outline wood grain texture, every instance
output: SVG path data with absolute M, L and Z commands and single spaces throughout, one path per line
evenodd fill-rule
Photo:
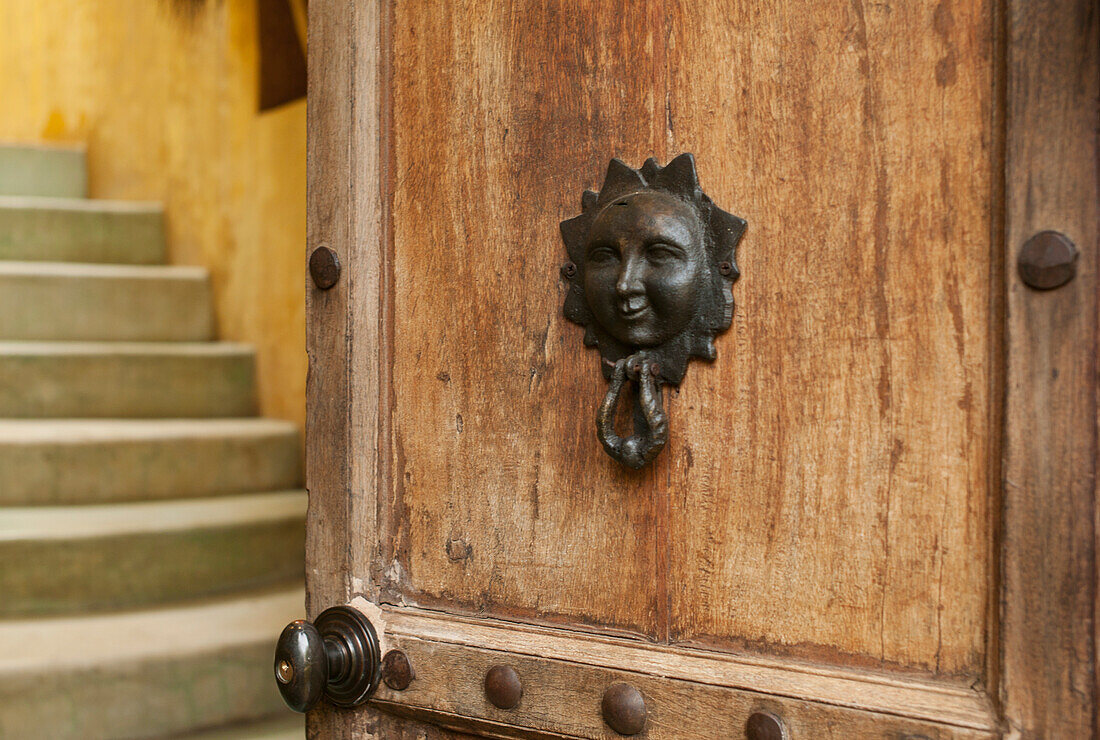
M 813 657 L 846 652 L 865 664 L 897 664 L 943 674 L 978 674 L 982 668 L 988 591 L 987 462 L 990 454 L 988 337 L 990 333 L 992 4 L 946 1 L 934 3 L 822 3 L 810 11 L 787 2 L 753 6 L 750 17 L 738 18 L 735 3 L 684 3 L 685 16 L 673 33 L 672 139 L 676 150 L 695 151 L 708 193 L 748 220 L 734 324 L 715 365 L 693 367 L 672 407 L 667 476 L 673 515 L 670 536 L 671 623 L 673 640 L 740 644 Z M 707 59 L 724 59 L 733 74 L 700 76 Z
M 596 355 L 581 346 L 579 330 L 562 319 L 558 266 L 566 257 L 557 232 L 559 221 L 579 210 L 581 191 L 597 184 L 612 154 L 639 161 L 663 135 L 664 68 L 644 55 L 663 46 L 663 13 L 659 3 L 546 4 L 532 0 L 491 7 L 480 1 L 396 7 L 393 42 L 394 230 L 394 453 L 392 560 L 381 563 L 393 600 L 611 627 L 657 636 L 659 614 L 656 584 L 654 472 L 624 472 L 594 442 L 594 412 L 605 390 Z
M 994 3 L 825 4 L 625 3 L 451 1 L 428 4 L 328 0 L 311 7 L 311 138 L 311 247 L 328 242 L 345 260 L 345 280 L 327 295 L 310 290 L 311 491 L 310 614 L 359 593 L 377 600 L 630 635 L 644 670 L 596 650 L 565 660 L 519 625 L 498 645 L 409 632 L 393 638 L 422 651 L 435 694 L 383 693 L 373 710 L 314 712 L 310 733 L 389 737 L 598 737 L 587 683 L 617 671 L 636 677 L 663 708 L 652 737 L 733 726 L 756 704 L 784 710 L 807 737 L 988 737 L 995 723 L 980 687 L 1003 668 L 1000 700 L 1020 737 L 1087 737 L 1095 721 L 1096 170 L 1097 15 L 1090 2 L 1057 11 L 1011 3 L 1006 250 L 1000 255 L 998 59 L 1001 8 Z M 618 469 L 594 442 L 593 412 L 606 387 L 577 329 L 561 318 L 557 221 L 577 213 L 580 190 L 598 185 L 608 158 L 665 160 L 682 150 L 696 153 L 704 188 L 721 205 L 748 219 L 734 324 L 712 366 L 696 363 L 671 401 L 673 440 L 653 469 L 637 474 Z M 1015 250 L 1040 227 L 1064 230 L 1083 251 L 1078 280 L 1055 294 L 1031 294 L 1014 279 Z M 486 713 L 478 672 L 503 652 L 530 667 L 546 694 L 541 712 L 517 718 Z M 993 548 L 999 425 L 999 303 L 1007 293 L 1003 652 L 996 657 Z M 688 691 L 663 661 L 718 654 L 697 648 L 735 649 L 734 672 Z M 790 678 L 802 658 L 849 666 L 812 680 Z M 379 714 L 381 708 L 450 727 L 458 735 Z M 875 690 L 848 692 L 845 671 L 866 677 Z M 476 622 L 455 618 L 455 630 L 476 633 Z
M 490 737 L 523 738 L 618 738 L 601 720 L 600 702 L 604 689 L 621 680 L 635 686 L 645 695 L 648 720 L 643 739 L 741 737 L 748 715 L 763 708 L 783 718 L 792 738 L 993 738 L 996 727 L 988 701 L 976 690 L 916 681 L 905 682 L 874 674 L 824 669 L 777 661 L 740 664 L 722 655 L 672 649 L 657 650 L 632 640 L 581 636 L 554 629 L 522 628 L 484 620 L 454 619 L 428 613 L 387 609 L 383 650 L 394 648 L 404 651 L 416 669 L 416 678 L 404 692 L 382 686 L 372 701 L 375 707 Z M 514 667 L 525 687 L 518 707 L 500 711 L 489 703 L 482 688 L 485 672 L 498 663 Z M 779 691 L 770 691 L 769 670 L 782 685 Z M 844 686 L 821 692 L 831 682 Z
M 310 367 L 307 380 L 306 457 L 306 483 L 309 495 L 306 544 L 307 617 L 313 618 L 326 608 L 347 602 L 351 596 L 351 573 L 357 572 L 348 555 L 348 543 L 357 531 L 352 512 L 350 353 L 353 328 L 348 286 L 360 258 L 359 248 L 372 249 L 357 237 L 355 220 L 356 194 L 366 184 L 355 181 L 353 154 L 358 146 L 353 125 L 359 105 L 375 106 L 376 95 L 359 101 L 353 93 L 356 79 L 355 47 L 348 35 L 356 16 L 356 4 L 348 0 L 314 0 L 309 11 L 308 169 L 307 208 L 308 236 L 303 267 L 310 251 L 324 244 L 335 250 L 342 264 L 342 277 L 332 289 L 323 292 L 314 287 L 306 269 L 302 271 L 306 286 L 307 350 Z M 350 736 L 355 715 L 323 705 L 307 716 L 307 734 L 311 737 Z M 355 341 L 369 342 L 373 326 L 365 324 Z
M 434 658 L 416 659 L 417 684 L 407 691 L 383 693 L 385 701 L 432 708 L 455 714 L 464 713 L 452 702 L 480 694 L 480 678 L 470 678 L 488 667 L 478 655 L 490 653 L 495 661 L 510 664 L 529 657 L 525 695 L 532 695 L 525 709 L 533 714 L 511 720 L 515 724 L 570 734 L 576 730 L 547 718 L 556 711 L 569 716 L 564 722 L 583 721 L 584 696 L 546 699 L 548 676 L 582 686 L 583 667 L 646 676 L 691 688 L 718 688 L 763 695 L 796 697 L 812 704 L 851 710 L 855 715 L 869 713 L 986 732 L 997 727 L 989 699 L 980 691 L 968 685 L 888 675 L 884 673 L 829 667 L 776 658 L 733 656 L 718 652 L 655 646 L 639 640 L 580 634 L 560 629 L 516 625 L 494 620 L 457 617 L 415 609 L 388 607 L 384 611 L 383 651 L 395 647 L 416 652 L 426 644 L 439 646 L 456 661 L 476 666 L 457 679 L 448 667 L 437 665 Z M 481 699 L 470 716 L 496 721 L 509 721 L 510 713 L 486 710 Z M 703 714 L 699 727 L 725 726 L 711 715 Z
M 992 48 L 993 12 L 987 3 L 889 6 L 826 2 L 809 11 L 780 3 L 749 6 L 715 1 L 706 3 L 559 4 L 452 2 L 396 10 L 394 33 L 394 405 L 393 558 L 381 561 L 393 600 L 628 629 L 660 639 L 750 647 L 870 665 L 898 665 L 939 674 L 977 675 L 982 671 L 988 599 L 989 394 Z M 621 470 L 593 443 L 592 414 L 604 391 L 594 356 L 560 315 L 558 219 L 575 213 L 580 190 L 597 185 L 609 157 L 666 159 L 682 150 L 696 152 L 704 186 L 718 203 L 749 219 L 735 322 L 713 366 L 697 363 L 671 402 L 673 441 L 654 467 L 638 475 Z
M 1096 2 L 1013 2 L 1008 3 L 1008 47 L 1005 274 L 1007 299 L 1002 621 L 1003 705 L 1013 738 L 1084 738 L 1097 734 L 1096 549 L 1097 297 L 1098 220 L 1100 216 L 1097 128 L 1100 87 L 1100 19 Z M 1026 288 L 1016 274 L 1016 254 L 1031 235 L 1046 228 L 1063 232 L 1080 251 L 1077 279 L 1056 290 L 1042 293 Z

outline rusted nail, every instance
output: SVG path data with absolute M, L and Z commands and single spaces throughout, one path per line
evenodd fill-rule
M 610 686 L 604 693 L 601 705 L 602 716 L 607 725 L 616 732 L 622 735 L 635 735 L 644 729 L 647 717 L 647 712 L 644 698 L 639 690 L 627 683 L 617 683 Z
M 501 709 L 511 709 L 518 705 L 522 694 L 522 685 L 518 674 L 512 667 L 505 665 L 495 665 L 485 674 L 484 687 L 487 698 L 495 706 Z
M 1025 243 L 1018 256 L 1018 272 L 1023 282 L 1030 287 L 1037 290 L 1048 290 L 1062 286 L 1075 277 L 1078 252 L 1074 244 L 1063 234 L 1053 231 L 1043 231 L 1034 235 Z
M 338 282 L 341 271 L 340 261 L 335 251 L 325 245 L 314 250 L 309 259 L 309 271 L 314 283 L 318 289 L 327 290 L 331 288 Z
M 459 562 L 468 559 L 472 554 L 472 546 L 468 544 L 465 540 L 456 538 L 449 539 L 446 545 L 446 551 L 449 559 L 453 562 Z
M 382 678 L 386 685 L 396 691 L 406 690 L 415 678 L 415 673 L 407 656 L 403 651 L 394 649 L 387 652 L 382 661 Z
M 564 277 L 568 278 L 572 278 L 576 276 L 577 272 L 577 266 L 572 262 L 568 262 L 563 265 L 561 269 L 561 273 Z
M 718 264 L 720 274 L 721 273 L 724 276 L 728 276 L 732 274 L 733 270 L 733 266 L 731 262 L 727 261 L 723 261 Z
M 747 721 L 745 733 L 746 740 L 788 740 L 785 726 L 777 716 L 769 712 L 763 711 L 753 712 Z

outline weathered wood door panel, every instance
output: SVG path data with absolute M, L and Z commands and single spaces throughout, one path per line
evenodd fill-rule
M 389 737 L 444 734 L 423 722 L 491 737 L 617 737 L 600 719 L 600 696 L 622 679 L 642 690 L 649 715 L 643 737 L 742 737 L 755 710 L 780 715 L 791 737 L 990 737 L 1013 727 L 1026 737 L 1086 737 L 1094 720 L 1092 599 L 1059 595 L 1061 605 L 1034 615 L 1040 583 L 1001 577 L 1047 542 L 1045 576 L 1094 592 L 1095 381 L 1086 371 L 1053 388 L 1035 368 L 1090 368 L 1096 340 L 1096 7 L 1017 8 L 1015 2 L 370 2 L 341 0 L 310 3 L 310 250 L 323 244 L 337 250 L 345 269 L 336 288 L 310 291 L 309 577 L 310 614 L 360 595 L 382 607 L 384 648 L 402 648 L 412 659 L 418 678 L 403 692 L 383 686 L 371 706 L 337 714 L 328 708 L 312 713 L 311 728 Z M 662 161 L 694 152 L 706 193 L 746 221 L 732 328 L 718 338 L 715 363 L 693 362 L 681 388 L 665 394 L 673 432 L 666 451 L 640 472 L 607 457 L 594 436 L 595 408 L 606 390 L 597 354 L 562 315 L 565 258 L 557 223 L 578 213 L 583 189 L 598 189 L 609 159 Z M 1049 470 L 1033 460 L 1052 448 L 1013 438 L 1015 398 L 1058 396 L 1042 413 L 1075 415 L 1066 471 L 1008 483 L 1034 495 L 1069 480 L 1056 512 L 1037 504 L 1050 530 L 1028 534 L 1025 520 L 1002 518 L 1003 470 Z M 1065 231 L 1080 248 L 1079 274 L 1071 286 L 1047 294 L 1024 288 L 1013 271 L 1023 241 L 1042 227 Z M 523 702 L 497 710 L 481 687 L 487 668 L 512 664 L 524 680 Z M 1055 323 L 1037 348 L 1012 315 L 1074 314 Z M 1041 659 L 1006 654 L 1024 624 L 1049 646 Z M 1028 157 L 1037 116 L 1060 143 L 1046 159 Z M 1046 177 L 1059 186 L 1061 206 L 1045 206 Z M 1057 415 L 1035 433 L 1057 438 Z M 1006 189 L 1006 171 L 1030 184 Z

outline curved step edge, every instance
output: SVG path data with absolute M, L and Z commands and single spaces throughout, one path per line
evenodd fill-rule
M 304 614 L 304 596 L 300 587 L 174 608 L 94 616 L 0 622 L 0 737 L 90 738 L 95 737 L 144 737 L 185 733 L 216 726 L 253 721 L 287 712 L 270 677 L 274 642 L 287 622 Z

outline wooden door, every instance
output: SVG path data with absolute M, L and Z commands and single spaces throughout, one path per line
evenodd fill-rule
M 605 689 L 627 682 L 645 699 L 645 739 L 768 737 L 766 723 L 779 721 L 787 738 L 1089 738 L 1096 728 L 1095 530 L 1098 9 L 1090 0 L 889 2 L 461 1 L 314 0 L 309 6 L 309 249 L 330 246 L 344 268 L 333 289 L 309 288 L 308 612 L 361 597 L 372 604 L 385 650 L 403 650 L 417 675 L 404 691 L 384 685 L 363 708 L 311 712 L 312 735 L 392 738 L 617 737 L 601 716 Z M 565 250 L 557 225 L 580 212 L 582 190 L 598 188 L 612 157 L 638 168 L 650 156 L 661 164 L 693 152 L 702 186 L 716 204 L 746 220 L 731 328 L 717 337 L 715 362 L 693 361 L 679 389 L 665 388 L 670 441 L 653 463 L 635 472 L 606 456 L 595 436 L 595 411 L 607 389 L 598 354 L 563 315 Z M 1017 254 L 1039 230 L 1058 230 L 1077 246 L 1076 278 L 1056 290 L 1034 291 L 1017 274 Z M 519 706 L 500 710 L 485 698 L 484 677 L 492 665 L 512 666 L 523 684 Z

